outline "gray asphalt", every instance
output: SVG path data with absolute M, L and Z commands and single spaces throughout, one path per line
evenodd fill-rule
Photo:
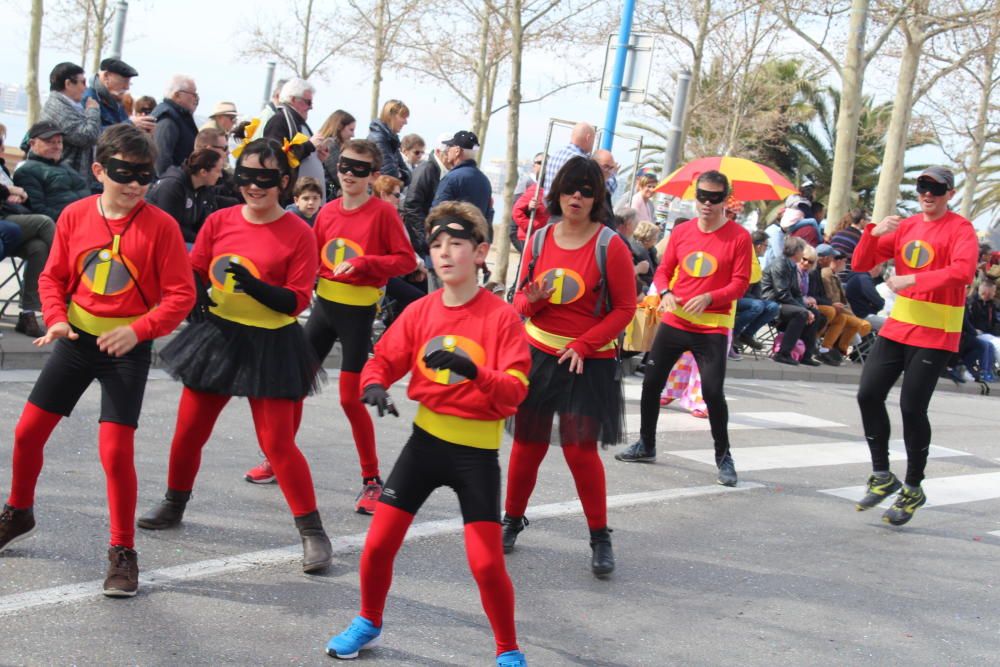
M 923 508 L 905 529 L 888 528 L 877 512 L 856 513 L 851 502 L 818 491 L 865 483 L 867 464 L 848 464 L 749 471 L 740 480 L 763 485 L 740 492 L 682 498 L 610 510 L 619 569 L 606 581 L 590 575 L 586 526 L 580 512 L 533 521 L 506 562 L 516 589 L 519 640 L 532 665 L 819 665 L 844 664 L 977 665 L 995 663 L 1000 627 L 997 556 L 1000 543 L 1000 498 Z M 19 609 L 1 616 L 0 665 L 332 665 L 322 646 L 356 614 L 358 602 L 358 547 L 341 550 L 329 574 L 304 576 L 294 560 L 160 583 L 130 600 L 106 600 L 99 592 L 74 602 Z M 0 555 L 0 606 L 17 594 L 44 598 L 52 587 L 102 579 L 107 531 L 103 476 L 96 452 L 97 387 L 51 437 L 36 497 L 38 533 Z M 242 472 L 259 459 L 246 403 L 236 400 L 225 410 L 204 457 L 193 500 L 181 529 L 136 535 L 143 572 L 297 544 L 291 517 L 277 487 L 243 483 Z M 464 557 L 461 534 L 452 530 L 407 542 L 399 556 L 386 612 L 384 645 L 360 657 L 361 665 L 491 665 L 494 644 Z M 802 427 L 792 421 L 780 429 L 732 430 L 733 452 L 739 470 L 741 448 L 854 440 L 865 448 L 851 386 L 739 380 L 728 382 L 731 414 L 782 411 L 824 418 L 842 426 Z M 309 399 L 299 443 L 311 463 L 324 522 L 332 537 L 362 535 L 370 520 L 351 511 L 359 484 L 356 455 L 333 390 Z M 932 403 L 933 442 L 971 455 L 932 459 L 927 472 L 932 478 L 1000 471 L 994 399 L 943 392 Z M 656 465 L 621 464 L 604 451 L 610 496 L 713 485 L 714 469 L 667 452 L 711 447 L 707 431 L 678 431 L 662 438 Z M 140 514 L 162 495 L 179 386 L 166 379 L 150 381 L 135 454 L 140 482 Z M 32 383 L 7 380 L 0 388 L 0 487 L 8 488 L 12 428 Z M 415 407 L 398 386 L 393 392 L 404 418 L 376 421 L 383 473 L 387 473 L 406 437 Z M 576 490 L 556 448 L 544 462 L 532 506 L 573 500 Z M 438 490 L 418 516 L 417 523 L 457 517 L 457 503 L 449 490 Z M 890 400 L 895 435 L 901 434 L 895 391 Z

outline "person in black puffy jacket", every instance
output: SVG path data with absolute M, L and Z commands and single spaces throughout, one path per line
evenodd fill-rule
M 378 146 L 382 157 L 381 174 L 391 176 L 402 180 L 405 187 L 409 185 L 411 178 L 411 173 L 400 151 L 401 141 L 398 133 L 407 123 L 410 112 L 406 104 L 399 100 L 392 99 L 387 101 L 383 106 L 379 118 L 371 122 L 367 139 Z
M 180 167 L 175 166 L 169 167 L 163 175 L 149 190 L 146 196 L 146 200 L 171 215 L 179 224 L 184 240 L 189 246 L 195 242 L 197 234 L 208 215 L 220 208 L 215 197 L 214 187 L 221 177 L 224 162 L 221 155 L 212 149 L 206 148 L 194 151 Z

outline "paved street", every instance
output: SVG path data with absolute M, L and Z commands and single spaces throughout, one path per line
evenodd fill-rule
M 857 514 L 851 501 L 870 472 L 852 385 L 737 379 L 728 382 L 735 459 L 742 483 L 731 491 L 715 485 L 708 424 L 672 407 L 661 411 L 659 459 L 655 465 L 621 464 L 604 451 L 618 571 L 600 582 L 590 574 L 587 530 L 559 449 L 549 452 L 528 514 L 531 524 L 506 562 L 516 588 L 520 645 L 533 665 L 819 665 L 842 664 L 980 665 L 994 662 L 1000 631 L 998 555 L 1000 551 L 1000 448 L 995 398 L 940 391 L 932 405 L 934 439 L 926 486 L 929 503 L 904 530 L 883 525 L 879 510 Z M 332 665 L 321 647 L 357 613 L 358 554 L 369 519 L 351 512 L 359 483 L 355 452 L 333 389 L 309 400 L 299 442 L 312 466 L 322 514 L 337 551 L 334 567 L 324 576 L 301 575 L 297 534 L 277 486 L 247 485 L 240 476 L 258 457 L 246 402 L 232 402 L 206 450 L 196 490 L 182 528 L 136 536 L 144 584 L 136 599 L 110 600 L 100 595 L 107 531 L 103 478 L 95 446 L 98 393 L 94 386 L 50 441 L 36 501 L 37 534 L 0 555 L 0 614 L 5 631 L 0 664 L 159 665 Z M 400 555 L 386 613 L 383 647 L 362 654 L 361 665 L 491 665 L 494 648 L 465 559 L 454 494 L 443 488 L 424 506 Z M 156 370 L 150 383 L 137 443 L 141 514 L 162 496 L 179 387 Z M 0 487 L 8 489 L 12 429 L 36 371 L 4 371 L 0 385 Z M 385 475 L 405 440 L 415 407 L 394 389 L 403 417 L 376 422 Z M 626 388 L 631 426 L 637 426 L 639 387 L 634 377 Z M 895 436 L 901 437 L 896 391 L 890 399 Z

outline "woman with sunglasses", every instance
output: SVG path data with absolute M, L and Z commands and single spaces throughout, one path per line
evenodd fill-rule
M 137 553 L 134 549 L 134 520 L 137 490 L 133 445 L 152 353 L 152 339 L 171 333 L 195 303 L 195 291 L 179 226 L 170 216 L 142 200 L 154 176 L 155 149 L 148 136 L 128 123 L 109 127 L 98 140 L 92 171 L 104 192 L 70 204 L 62 213 L 49 259 L 38 283 L 48 332 L 34 343 L 40 347 L 54 342 L 53 350 L 35 384 L 14 431 L 11 493 L 0 515 L 0 552 L 35 530 L 33 510 L 36 482 L 43 465 L 43 447 L 60 419 L 69 416 L 83 393 L 95 379 L 101 384 L 101 406 L 98 442 L 100 458 L 106 474 L 110 523 L 109 566 L 103 588 L 105 596 L 134 597 L 138 588 Z
M 580 156 L 568 160 L 556 175 L 547 195 L 548 210 L 561 221 L 539 231 L 545 235 L 537 258 L 532 243 L 527 244 L 513 306 L 523 316 L 533 357 L 528 396 L 519 408 L 514 420 L 514 440 L 508 472 L 503 538 L 505 552 L 509 553 L 527 522 L 524 514 L 537 479 L 538 469 L 549 448 L 553 417 L 558 414 L 562 452 L 573 476 L 590 532 L 592 572 L 600 577 L 611 573 L 615 566 L 607 520 L 605 472 L 597 450 L 598 441 L 607 446 L 622 439 L 623 406 L 620 367 L 616 354 L 616 339 L 632 319 L 636 308 L 635 281 L 631 252 L 623 240 L 605 227 L 605 178 L 597 162 Z M 598 253 L 604 254 L 604 270 L 599 266 Z
M 307 224 L 279 204 L 279 192 L 289 184 L 289 159 L 281 145 L 271 139 L 260 139 L 241 146 L 234 175 L 246 203 L 211 214 L 200 231 L 190 257 L 199 285 L 199 320 L 187 327 L 159 353 L 170 373 L 184 383 L 170 455 L 165 499 L 137 523 L 142 528 L 156 531 L 180 524 L 200 465 L 202 451 L 223 408 L 234 395 L 248 398 L 260 447 L 272 464 L 278 483 L 291 510 L 303 544 L 303 572 L 311 573 L 325 569 L 332 560 L 332 549 L 318 513 L 309 465 L 294 440 L 301 419 L 303 398 L 315 388 L 318 363 L 296 318 L 309 304 L 317 266 L 315 239 Z
M 885 282 L 896 295 L 893 307 L 862 370 L 857 396 L 874 471 L 868 480 L 866 494 L 855 506 L 858 511 L 873 508 L 898 490 L 897 500 L 882 516 L 884 522 L 898 526 L 907 523 L 927 499 L 921 488 L 932 434 L 927 411 L 939 376 L 959 346 L 963 327 L 966 289 L 974 279 L 979 245 L 971 222 L 948 209 L 948 202 L 955 195 L 953 173 L 947 168 L 936 166 L 925 169 L 915 182 L 921 212 L 904 219 L 894 215 L 866 226 L 852 258 L 854 271 L 867 271 L 886 260 L 894 260 L 896 274 Z M 889 455 L 890 422 L 884 401 L 901 374 L 903 378 L 900 398 L 907 462 L 906 476 L 902 482 L 890 472 Z

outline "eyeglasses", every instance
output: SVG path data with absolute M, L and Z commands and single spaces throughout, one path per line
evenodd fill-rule
M 178 92 L 185 93 L 190 95 L 196 100 L 200 100 L 200 97 L 198 93 L 190 90 L 183 89 L 178 91 Z
M 400 199 L 401 197 L 401 192 L 397 192 L 399 191 L 390 193 L 390 196 L 395 197 L 393 198 Z
M 535 160 L 533 164 L 536 165 L 541 165 L 542 163 L 542 161 L 540 160 Z
M 426 151 L 420 150 L 415 150 L 411 151 L 414 155 L 418 157 L 424 155 Z
M 800 260 L 800 264 L 807 266 L 813 266 L 817 263 L 816 260 L 808 260 L 804 258 Z
M 311 98 L 307 98 L 301 97 L 297 99 L 299 99 L 304 103 L 306 107 L 311 109 L 313 106 L 313 99 Z
M 85 77 L 82 77 L 78 78 L 74 78 L 71 82 L 75 84 L 84 84 L 86 83 L 86 79 Z

